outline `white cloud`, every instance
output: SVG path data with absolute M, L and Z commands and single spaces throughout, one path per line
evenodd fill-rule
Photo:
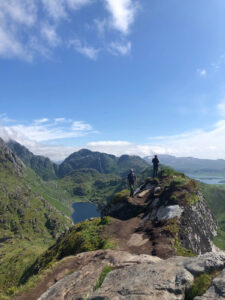
M 25 136 L 28 140 L 32 140 L 36 142 L 44 142 L 53 140 L 53 141 L 61 139 L 72 138 L 83 136 L 93 131 L 91 125 L 83 121 L 74 121 L 61 118 L 60 122 L 55 122 L 55 120 L 52 121 L 46 118 L 42 118 L 42 119 L 34 121 L 30 124 L 19 123 L 10 125 L 5 123 L 3 126 L 0 126 L 0 136 L 6 137 L 20 141 L 25 139 Z M 0 119 L 0 124 L 2 123 Z
M 98 41 L 100 44 L 97 48 L 92 46 L 88 42 L 84 44 L 79 37 L 79 33 L 75 27 L 67 31 L 67 35 L 62 31 L 73 22 L 75 12 L 83 7 L 96 4 L 101 3 L 110 14 L 103 18 L 97 14 L 89 23 L 91 24 L 95 23 L 99 37 L 103 37 L 106 32 L 110 34 L 110 30 L 115 29 L 123 34 L 124 40 L 126 35 L 130 32 L 130 28 L 134 21 L 137 9 L 137 3 L 132 0 L 103 0 L 99 1 L 95 0 L 43 0 L 39 1 L 31 0 L 2 0 L 0 3 L 0 57 L 5 58 L 19 58 L 29 62 L 33 61 L 36 56 L 42 56 L 48 59 L 53 57 L 53 49 L 60 46 L 67 48 L 69 40 L 73 40 L 76 51 L 95 61 L 100 51 L 107 51 L 110 43 L 110 38 L 107 45 L 103 39 Z M 124 55 L 125 52 L 129 50 L 129 42 L 122 45 L 112 44 L 115 53 Z M 85 21 L 82 28 L 88 28 Z M 85 40 L 86 36 L 82 36 L 82 40 Z M 96 35 L 96 30 L 91 33 Z
M 105 30 L 107 25 L 107 21 L 106 19 L 100 20 L 101 19 L 96 19 L 95 18 L 94 23 L 97 29 L 97 31 L 100 37 L 103 37 L 105 33 Z
M 75 131 L 89 131 L 93 129 L 91 125 L 83 121 L 75 121 L 74 123 L 73 121 L 72 128 Z
M 201 77 L 205 77 L 207 75 L 207 71 L 204 69 L 197 69 L 197 72 Z
M 46 11 L 50 17 L 51 17 L 56 20 L 67 18 L 67 14 L 65 5 L 65 1 L 63 0 L 42 0 L 43 7 Z
M 58 35 L 57 34 L 56 29 L 55 27 L 48 24 L 44 24 L 42 27 L 41 31 L 42 35 L 47 41 L 50 45 L 54 47 L 59 45 L 60 43 L 60 39 Z
M 216 159 L 221 158 L 225 159 L 225 120 L 221 120 L 215 124 L 212 129 L 208 131 L 200 130 L 196 130 L 189 132 L 187 132 L 172 136 L 167 136 L 153 137 L 149 138 L 150 142 L 147 145 L 130 143 L 126 141 L 101 141 L 88 143 L 87 147 L 92 150 L 105 152 L 110 153 L 117 155 L 126 154 L 133 154 L 138 155 L 142 157 L 155 154 L 168 154 L 178 156 L 191 156 L 199 158 L 207 158 Z
M 137 144 L 122 140 L 110 141 L 96 141 L 90 142 L 79 147 L 72 146 L 68 147 L 63 144 L 64 139 L 78 138 L 88 134 L 94 134 L 92 126 L 84 121 L 75 121 L 63 118 L 54 119 L 53 121 L 49 120 L 45 122 L 34 122 L 30 124 L 21 124 L 21 122 L 13 122 L 16 124 L 11 124 L 13 120 L 8 119 L 6 115 L 4 114 L 0 116 L 0 137 L 6 140 L 13 139 L 29 148 L 34 154 L 38 154 L 46 156 L 56 161 L 62 160 L 73 152 L 83 148 L 87 148 L 91 150 L 109 153 L 119 156 L 123 154 L 138 155 L 142 157 L 155 154 L 169 154 L 177 156 L 191 156 L 201 158 L 209 158 L 214 159 L 221 158 L 225 159 L 225 119 L 220 120 L 213 126 L 211 130 L 197 130 L 181 133 L 177 135 L 153 137 L 149 138 L 148 144 Z M 62 145 L 57 145 L 58 140 Z M 38 121 L 45 120 L 44 118 Z
M 42 118 L 42 119 L 35 120 L 34 123 L 38 124 L 43 123 L 45 123 L 49 121 L 50 120 L 46 118 Z
M 134 21 L 138 6 L 137 7 L 137 3 L 131 0 L 105 0 L 106 4 L 106 8 L 107 8 L 111 15 L 111 26 L 125 35 L 129 33 L 130 27 Z
M 217 105 L 217 109 L 220 115 L 224 116 L 225 118 L 225 100 L 224 100 Z
M 117 55 L 126 55 L 130 53 L 131 49 L 131 42 L 128 42 L 124 44 L 125 43 L 120 43 L 112 42 L 110 45 L 109 50 L 112 54 Z
M 53 120 L 57 123 L 58 123 L 66 121 L 66 119 L 64 118 L 56 118 Z
M 92 47 L 84 45 L 83 46 L 80 40 L 72 40 L 69 42 L 69 46 L 72 46 L 75 50 L 81 54 L 82 54 L 92 60 L 96 60 L 100 51 L 101 50 L 93 47 Z

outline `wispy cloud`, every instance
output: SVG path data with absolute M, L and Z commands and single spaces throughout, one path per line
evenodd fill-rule
M 29 148 L 33 153 L 46 156 L 55 161 L 61 161 L 73 152 L 83 148 L 87 148 L 94 151 L 99 151 L 113 154 L 118 156 L 124 154 L 146 156 L 156 154 L 169 154 L 179 156 L 190 156 L 202 158 L 213 158 L 211 159 L 221 158 L 225 159 L 225 119 L 222 119 L 215 123 L 210 130 L 206 130 L 198 129 L 187 132 L 182 132 L 176 135 L 168 136 L 157 136 L 149 137 L 147 144 L 137 144 L 124 140 L 106 140 L 94 141 L 84 144 L 79 147 L 75 146 L 66 146 L 66 138 L 70 141 L 75 138 L 77 139 L 82 136 L 89 135 L 91 140 L 95 136 L 95 132 L 91 124 L 83 121 L 79 121 L 63 118 L 48 119 L 44 118 L 34 121 L 29 124 L 15 121 L 10 119 L 3 113 L 0 117 L 0 137 L 6 140 L 13 139 Z M 218 106 L 218 109 L 224 109 L 224 106 Z
M 2 116 L 4 123 L 0 120 L 0 124 L 3 124 L 0 128 L 0 135 L 4 136 L 5 138 L 18 140 L 20 141 L 26 139 L 32 140 L 38 142 L 47 142 L 52 140 L 55 141 L 61 139 L 74 138 L 83 136 L 89 133 L 94 132 L 92 127 L 89 123 L 82 121 L 75 121 L 68 119 L 63 118 L 52 120 L 46 118 L 38 119 L 40 120 L 35 120 L 29 124 L 25 123 L 17 122 L 13 124 L 8 124 L 6 117 Z
M 126 55 L 130 53 L 131 49 L 131 42 L 122 43 L 120 42 L 121 43 L 116 42 L 112 42 L 110 45 L 109 50 L 112 54 L 117 55 Z
M 206 69 L 197 69 L 197 74 L 198 72 L 199 76 L 204 77 L 208 74 L 207 73 Z
M 223 100 L 219 103 L 217 105 L 217 109 L 220 115 L 224 117 L 225 117 L 225 99 Z
M 100 51 L 101 50 L 90 46 L 84 45 L 82 44 L 80 40 L 72 40 L 69 42 L 69 46 L 73 47 L 76 51 L 92 60 L 96 60 Z
M 62 47 L 66 48 L 69 40 L 73 40 L 76 35 L 76 50 L 80 53 L 91 59 L 95 60 L 99 53 L 98 47 L 104 50 L 106 52 L 108 48 L 104 41 L 99 40 L 100 46 L 96 47 L 92 46 L 91 43 L 84 44 L 85 36 L 79 37 L 79 32 L 74 28 L 65 35 L 61 29 L 70 24 L 74 17 L 74 13 L 78 10 L 89 5 L 94 5 L 99 1 L 91 0 L 43 0 L 39 1 L 31 0 L 5 0 L 0 2 L 0 57 L 5 58 L 12 58 L 16 57 L 29 62 L 39 55 L 49 58 L 53 55 L 53 51 L 55 47 Z M 103 0 L 100 1 L 109 14 L 103 18 L 97 14 L 90 22 L 92 25 L 94 21 L 99 36 L 103 37 L 107 28 L 107 33 L 110 33 L 110 30 L 115 30 L 120 34 L 126 36 L 130 31 L 131 25 L 134 23 L 137 10 L 137 0 Z M 118 54 L 125 52 L 118 49 Z M 87 25 L 84 21 L 83 28 Z

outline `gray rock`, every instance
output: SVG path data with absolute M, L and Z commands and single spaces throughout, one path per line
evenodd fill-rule
M 91 252 L 83 253 L 76 256 L 79 261 L 80 268 L 75 272 L 59 281 L 47 290 L 38 300 L 79 300 L 83 299 L 94 300 L 106 299 L 115 300 L 173 300 L 184 299 L 185 289 L 191 286 L 194 280 L 194 276 L 205 272 L 219 270 L 225 267 L 225 252 L 209 253 L 195 257 L 175 257 L 164 260 L 148 255 L 133 255 L 125 251 L 99 250 Z M 202 296 L 194 300 L 224 299 L 225 295 L 225 268 L 222 273 L 214 279 L 208 291 Z M 94 287 L 100 276 L 103 269 L 107 264 L 111 266 L 115 269 L 107 274 L 101 287 L 93 292 Z
M 131 299 L 134 300 L 138 299 L 143 300 L 147 299 L 156 300 L 160 299 L 164 300 L 168 299 L 172 300 L 184 298 L 185 287 L 189 286 L 193 281 L 193 276 L 187 271 L 180 267 L 175 266 L 169 263 L 162 262 L 152 265 L 144 263 L 136 266 L 129 266 L 121 270 L 115 270 L 109 273 L 103 283 L 100 289 L 89 296 L 88 300 L 101 299 L 106 299 L 101 297 L 106 297 L 113 300 Z M 73 298 L 74 300 L 78 300 L 78 298 Z
M 203 273 L 218 270 L 225 268 L 225 254 L 224 250 L 219 252 L 211 252 L 207 253 L 194 257 L 189 257 L 191 258 L 185 257 L 173 257 L 168 259 L 167 261 L 177 266 L 182 267 L 183 267 L 195 276 Z
M 178 217 L 179 219 L 183 211 L 183 209 L 178 205 L 174 205 L 170 206 L 160 206 L 157 211 L 156 216 L 156 218 L 159 220 L 157 221 L 166 220 L 172 219 Z
M 57 300 L 82 299 L 87 295 L 93 292 L 93 289 L 103 269 L 106 265 L 110 265 L 121 270 L 129 266 L 135 266 L 145 264 L 147 265 L 157 263 L 161 261 L 160 258 L 147 255 L 133 255 L 127 252 L 121 251 L 115 251 L 109 250 L 105 251 L 101 250 L 91 252 L 83 253 L 76 256 L 76 257 L 82 267 L 76 272 L 62 279 L 55 284 L 46 291 L 38 300 Z
M 199 201 L 193 206 L 187 206 L 185 207 L 180 219 L 180 226 L 178 237 L 181 243 L 184 248 L 191 249 L 194 253 L 199 254 L 211 252 L 213 248 L 213 239 L 217 232 L 217 223 L 206 203 L 199 193 Z

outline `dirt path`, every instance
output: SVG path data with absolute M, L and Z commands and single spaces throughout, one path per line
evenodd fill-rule
M 78 270 L 81 265 L 78 259 L 74 257 L 73 257 L 65 259 L 61 262 L 54 268 L 52 272 L 51 272 L 38 283 L 35 287 L 30 289 L 27 293 L 17 296 L 12 299 L 16 300 L 35 300 L 39 298 L 46 290 L 58 281 L 71 272 Z
M 117 250 L 125 251 L 129 252 L 133 254 L 150 254 L 151 256 L 153 250 L 152 243 L 148 235 L 138 231 L 143 215 L 142 213 L 138 216 L 127 220 L 121 220 L 113 218 L 111 224 L 105 228 L 103 236 L 112 238 L 116 242 L 117 246 Z M 37 300 L 48 288 L 61 279 L 67 274 L 77 270 L 81 267 L 82 263 L 77 257 L 70 257 L 57 264 L 53 270 L 33 288 L 26 293 L 19 296 L 14 297 L 14 300 Z M 147 204 L 147 195 L 142 198 L 136 198 L 132 199 L 132 202 L 146 206 Z

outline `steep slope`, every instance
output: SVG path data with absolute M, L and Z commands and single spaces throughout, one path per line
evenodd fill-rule
M 102 212 L 105 217 L 101 219 L 95 219 L 78 224 L 65 233 L 48 251 L 38 258 L 36 262 L 24 273 L 23 282 L 26 282 L 32 274 L 37 274 L 42 270 L 48 269 L 50 265 L 66 257 L 83 252 L 113 247 L 118 251 L 125 251 L 133 255 L 153 255 L 164 259 L 176 255 L 191 256 L 208 252 L 213 250 L 213 239 L 216 234 L 217 224 L 201 194 L 195 181 L 185 176 L 184 174 L 175 172 L 170 169 L 162 172 L 160 179 L 148 178 L 144 184 L 137 190 L 134 198 L 129 198 L 128 194 L 126 190 L 116 194 Z
M 209 252 L 214 250 L 213 239 L 216 234 L 217 225 L 195 181 L 180 173 L 168 169 L 161 173 L 159 179 L 148 178 L 144 184 L 137 190 L 134 198 L 129 198 L 126 190 L 117 194 L 105 208 L 102 213 L 105 217 L 95 219 L 78 224 L 65 233 L 47 252 L 40 256 L 32 266 L 24 274 L 22 281 L 26 282 L 32 274 L 46 274 L 43 280 L 39 281 L 38 285 L 27 293 L 17 297 L 18 300 L 32 300 L 87 299 L 139 299 L 143 300 L 152 299 L 192 299 L 205 293 L 212 297 L 208 299 L 219 299 L 219 295 L 222 295 L 225 281 L 224 271 L 219 275 L 220 271 L 225 268 L 225 252 Z M 116 250 L 96 250 L 111 248 L 112 247 Z M 48 267 L 54 264 L 50 272 Z M 196 253 L 201 255 L 195 257 Z
M 0 245 L 0 293 L 17 284 L 20 277 L 27 265 L 34 261 L 35 257 L 42 252 L 53 243 L 53 241 L 71 225 L 71 220 L 52 207 L 48 201 L 42 196 L 33 190 L 32 182 L 27 177 L 32 171 L 27 168 L 23 163 L 6 145 L 1 138 L 0 140 L 0 230 L 1 234 Z
M 198 182 L 199 185 L 202 193 L 214 215 L 215 215 L 218 223 L 218 234 L 215 239 L 214 241 L 216 245 L 217 246 L 221 249 L 225 250 L 225 186 L 223 185 L 210 185 Z
M 131 156 L 125 155 L 119 158 L 113 155 L 105 154 L 107 153 L 93 152 L 87 149 L 83 149 L 79 151 L 72 154 L 60 165 L 59 170 L 59 174 L 61 178 L 68 174 L 72 171 L 84 168 L 88 169 L 88 168 L 97 170 L 100 173 L 107 174 L 112 173 L 110 174 L 124 175 L 131 167 L 135 168 L 136 172 L 140 172 L 150 165 L 138 156 Z
M 201 159 L 190 157 L 177 157 L 169 155 L 158 155 L 159 157 L 160 163 L 171 167 L 178 171 L 183 172 L 189 174 L 196 175 L 221 176 L 225 176 L 225 160 L 221 159 L 214 160 L 208 159 Z M 151 163 L 152 159 L 152 157 L 145 157 L 144 159 L 149 163 Z
M 36 155 L 35 155 L 26 148 L 17 142 L 12 140 L 7 143 L 8 147 L 23 161 L 25 165 L 29 167 L 35 171 L 37 175 L 39 175 L 42 179 L 47 180 L 55 179 L 57 178 L 58 170 L 58 165 L 57 165 L 49 160 L 51 159 L 42 156 Z

